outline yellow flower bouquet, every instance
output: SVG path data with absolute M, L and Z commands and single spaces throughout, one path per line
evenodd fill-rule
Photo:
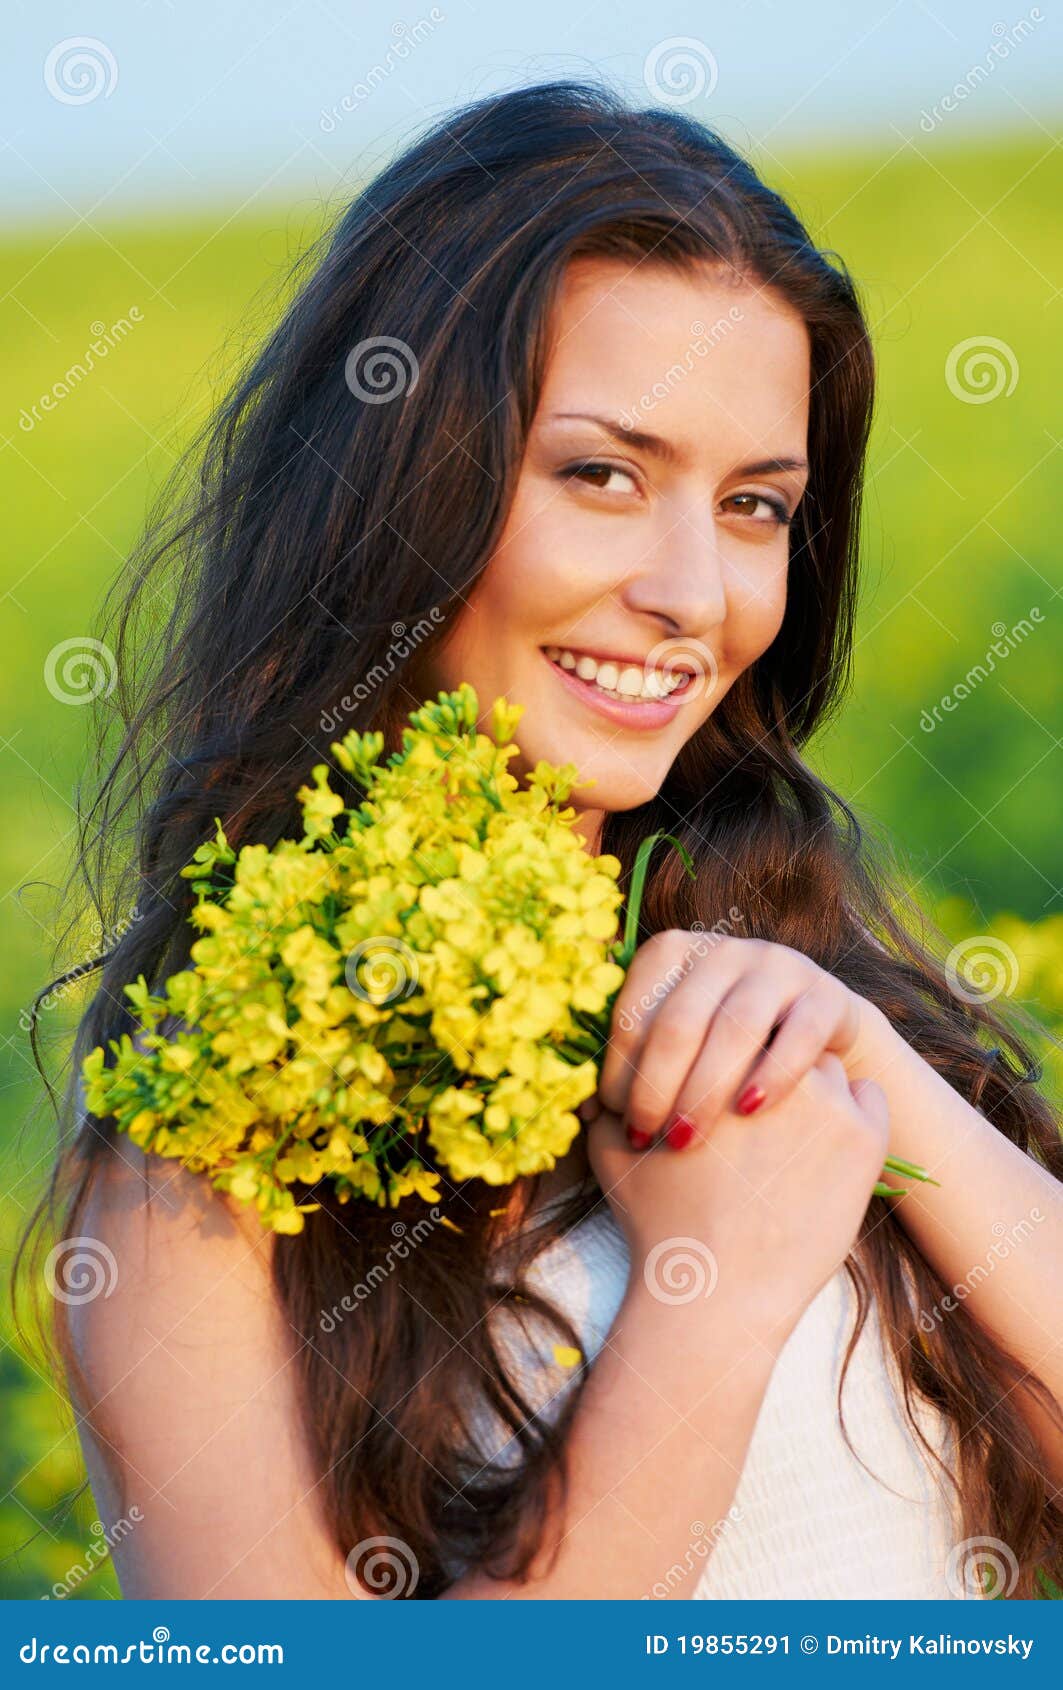
M 382 734 L 352 732 L 330 748 L 336 763 L 366 795 L 353 809 L 331 788 L 325 763 L 312 770 L 313 786 L 300 788 L 304 837 L 232 850 L 221 825 L 184 871 L 197 893 L 191 963 L 154 994 L 143 979 L 126 988 L 139 1030 L 89 1054 L 83 1066 L 87 1107 L 98 1117 L 111 1116 L 141 1148 L 180 1159 L 238 1200 L 255 1204 L 264 1223 L 283 1233 L 299 1232 L 315 1202 L 297 1202 L 291 1186 L 331 1181 L 341 1202 L 356 1194 L 393 1207 L 410 1193 L 435 1202 L 440 1174 L 423 1157 L 424 1142 L 456 1182 L 477 1177 L 497 1186 L 550 1167 L 568 1150 L 581 1124 L 575 1109 L 594 1092 L 613 999 L 630 959 L 612 945 L 618 926 L 620 862 L 612 855 L 589 856 L 564 806 L 578 770 L 539 763 L 523 788 L 507 769 L 521 707 L 495 701 L 489 735 L 478 731 L 478 695 L 464 685 L 411 713 L 401 749 L 384 762 Z M 632 947 L 637 906 L 627 921 Z
M 143 1150 L 178 1159 L 240 1202 L 255 1204 L 263 1224 L 280 1233 L 299 1233 L 318 1202 L 298 1200 L 292 1188 L 330 1182 L 341 1203 L 357 1196 L 393 1208 L 410 1194 L 435 1203 L 443 1168 L 456 1182 L 476 1177 L 496 1186 L 549 1168 L 567 1152 L 581 1125 L 576 1109 L 595 1092 L 615 997 L 636 948 L 639 906 L 650 852 L 659 839 L 670 839 L 693 874 L 690 856 L 672 835 L 655 833 L 642 842 L 634 865 L 622 941 L 616 939 L 622 897 L 616 856 L 587 854 L 566 803 L 579 771 L 539 762 L 523 787 L 507 769 L 522 708 L 496 699 L 488 734 L 478 731 L 478 695 L 466 684 L 411 712 L 401 748 L 385 760 L 382 734 L 350 732 L 330 753 L 363 798 L 353 808 L 331 787 L 326 763 L 300 791 L 303 838 L 232 849 L 221 825 L 183 871 L 196 893 L 191 967 L 171 975 L 157 993 L 142 978 L 126 988 L 138 1030 L 91 1052 L 82 1065 L 87 1108 L 98 1118 L 111 1117 Z

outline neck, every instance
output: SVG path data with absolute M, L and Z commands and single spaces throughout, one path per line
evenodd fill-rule
M 606 813 L 602 810 L 580 809 L 573 824 L 574 830 L 583 838 L 585 850 L 592 856 L 600 854 L 600 841 Z

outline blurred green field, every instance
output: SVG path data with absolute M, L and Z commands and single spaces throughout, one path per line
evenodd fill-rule
M 1059 688 L 1062 496 L 1059 454 L 1063 381 L 1063 226 L 1049 211 L 1063 200 L 1063 154 L 1041 130 L 1015 140 L 933 147 L 932 163 L 906 146 L 862 156 L 849 145 L 821 155 L 755 161 L 807 220 L 818 242 L 841 253 L 862 287 L 878 350 L 881 386 L 868 497 L 864 585 L 852 700 L 812 759 L 875 831 L 891 834 L 920 895 L 956 939 L 1000 933 L 1020 965 L 1004 990 L 1063 1032 L 1063 853 L 1059 850 L 1063 689 Z M 56 916 L 47 892 L 63 872 L 87 713 L 55 697 L 44 682 L 45 660 L 59 643 L 92 634 L 97 603 L 141 524 L 147 497 L 224 380 L 227 366 L 268 317 L 281 271 L 320 224 L 321 207 L 305 205 L 180 221 L 161 214 L 123 223 L 9 234 L 0 247 L 7 374 L 0 460 L 7 528 L 1 686 L 5 715 L 0 837 L 6 967 L 0 981 L 5 1069 L 0 1104 L 4 1250 L 41 1187 L 48 1162 L 49 1119 L 29 1116 L 36 1094 L 20 1012 L 47 973 Z M 0 1509 L 0 1591 L 41 1597 L 82 1562 L 93 1541 L 91 1503 L 60 1525 L 55 1512 L 79 1480 L 79 1455 L 56 1393 L 5 1341 L 0 1352 L 0 1408 L 7 1431 Z M 946 359 L 966 341 L 1002 360 L 1011 390 L 978 404 L 977 365 L 949 382 Z M 104 329 L 124 318 L 131 325 L 95 368 L 48 412 L 38 402 Z M 119 1594 L 107 1563 L 68 1593 L 102 1598 Z M 1049 1082 L 1063 1096 L 1058 1062 Z M 12 1552 L 40 1527 L 29 1550 Z

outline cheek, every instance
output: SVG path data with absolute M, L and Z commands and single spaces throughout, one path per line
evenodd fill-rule
M 788 569 L 787 558 L 784 553 L 774 562 L 755 570 L 745 566 L 732 571 L 727 590 L 727 636 L 726 645 L 728 665 L 737 670 L 746 667 L 762 654 L 776 637 L 782 625 L 786 609 Z
M 481 692 L 505 690 L 506 685 L 519 679 L 526 654 L 546 636 L 551 587 L 544 583 L 544 571 L 536 548 L 522 559 L 516 550 L 498 550 L 466 597 L 441 648 L 437 669 L 444 674 L 447 687 L 457 686 L 459 680 L 468 680 Z
M 560 483 L 538 474 L 529 477 L 519 489 L 498 547 L 483 580 L 494 602 L 511 616 L 549 631 L 598 601 L 603 591 L 623 574 L 616 533 L 600 514 L 575 511 L 572 500 Z

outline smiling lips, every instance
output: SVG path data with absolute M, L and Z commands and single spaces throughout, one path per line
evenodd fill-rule
M 545 654 L 552 663 L 592 686 L 605 697 L 629 704 L 648 702 L 659 703 L 677 694 L 677 701 L 693 678 L 690 669 L 670 668 L 647 668 L 643 665 L 612 659 L 598 659 L 589 654 L 555 646 L 545 646 Z

